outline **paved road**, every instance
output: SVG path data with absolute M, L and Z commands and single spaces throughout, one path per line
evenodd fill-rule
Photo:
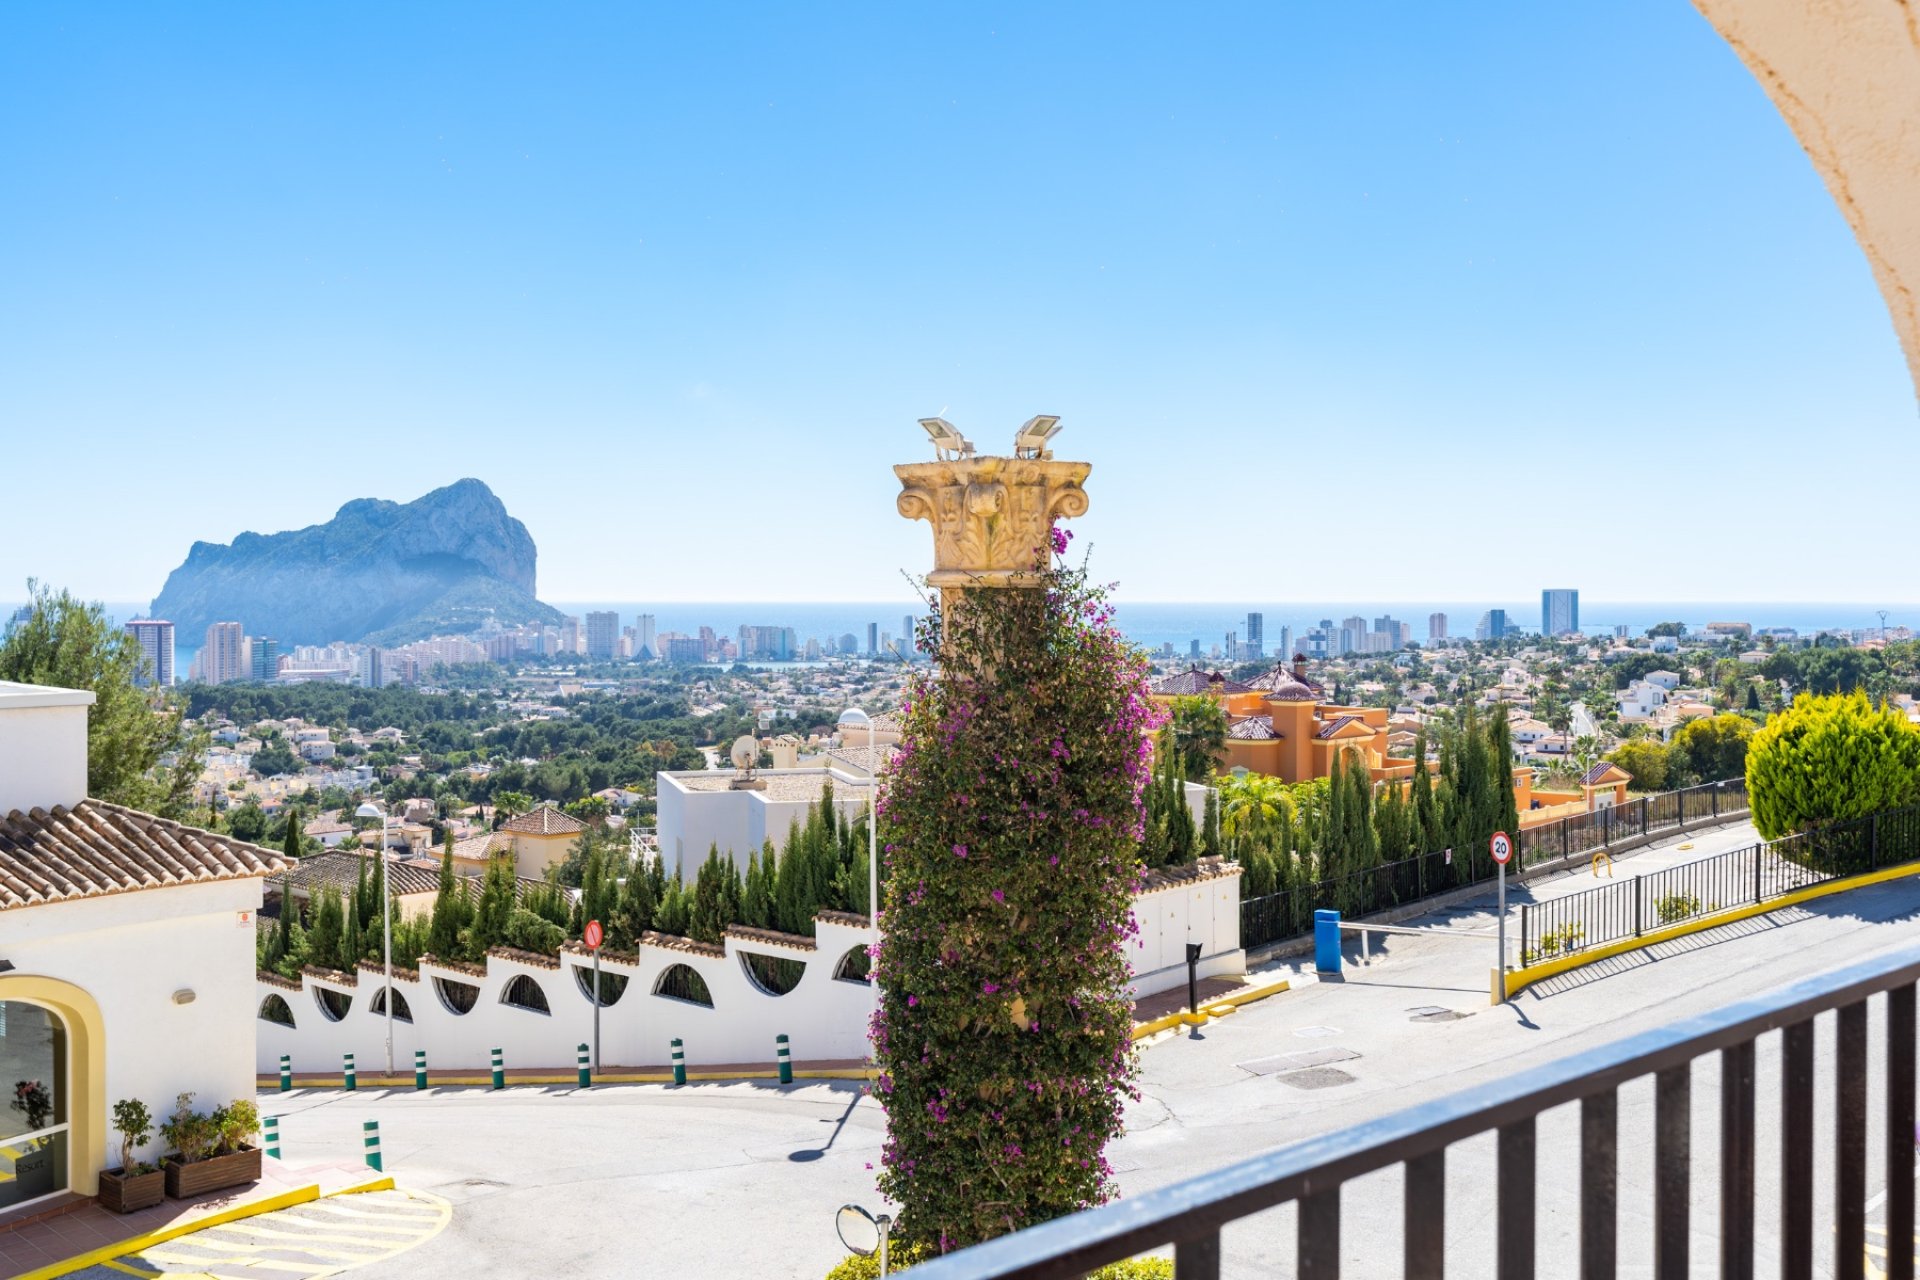
M 455 1208 L 449 1228 L 401 1258 L 354 1271 L 367 1280 L 655 1272 L 680 1276 L 820 1277 L 841 1255 L 830 1220 L 841 1202 L 874 1203 L 871 1171 L 882 1138 L 879 1112 L 853 1084 L 626 1086 L 487 1094 L 479 1091 L 264 1094 L 263 1107 L 280 1115 L 289 1160 L 352 1158 L 363 1118 L 379 1118 L 389 1165 L 403 1184 L 446 1198 Z M 1143 1055 L 1143 1098 L 1113 1154 L 1125 1191 L 1136 1192 L 1696 1013 L 1913 941 L 1920 883 L 1904 881 L 1853 892 L 1565 974 L 1496 1009 L 1486 1003 L 1493 944 L 1484 939 L 1392 937 L 1376 967 L 1249 1006 L 1192 1038 L 1157 1043 Z M 1492 1275 L 1491 1139 L 1474 1139 L 1449 1153 L 1449 1274 Z M 1539 1144 L 1541 1276 L 1561 1275 L 1576 1228 L 1576 1113 L 1569 1108 L 1542 1118 Z M 1621 1275 L 1649 1274 L 1651 1082 L 1621 1091 Z M 1348 1275 L 1398 1274 L 1401 1209 L 1397 1171 L 1351 1186 L 1344 1207 Z M 1705 1275 L 1714 1249 L 1717 1064 L 1705 1060 L 1694 1069 L 1695 1259 Z M 1293 1246 L 1290 1208 L 1230 1228 L 1226 1240 L 1229 1275 L 1291 1275 Z M 1621 859 L 1619 875 L 1752 842 L 1751 829 L 1731 828 Z M 1774 1126 L 1765 1120 L 1777 1079 L 1777 1049 L 1763 1041 L 1758 1075 L 1762 1110 L 1758 1204 L 1776 1203 Z M 1355 1055 L 1325 1064 L 1320 1089 L 1299 1089 L 1261 1062 L 1277 1055 L 1336 1049 Z M 1472 903 L 1407 923 L 1462 930 L 1490 929 L 1491 911 Z M 1586 873 L 1533 884 L 1537 894 L 1568 893 L 1592 884 Z M 1437 1008 L 1461 1016 L 1414 1022 L 1416 1011 Z M 1778 1272 L 1770 1245 L 1761 1251 L 1760 1274 Z M 1830 1060 L 1831 1031 L 1821 1029 L 1821 1064 Z M 1870 1192 L 1886 1185 L 1878 1163 L 1870 1171 Z

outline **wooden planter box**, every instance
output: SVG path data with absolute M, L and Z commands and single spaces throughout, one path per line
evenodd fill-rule
M 163 1162 L 166 1195 L 176 1199 L 191 1198 L 205 1193 L 259 1180 L 262 1170 L 260 1148 L 252 1147 L 227 1155 L 217 1156 L 183 1165 L 171 1157 Z
M 123 1178 L 119 1170 L 100 1173 L 98 1200 L 101 1205 L 111 1211 L 123 1214 L 160 1204 L 166 1191 L 167 1175 L 158 1168 L 145 1173 Z

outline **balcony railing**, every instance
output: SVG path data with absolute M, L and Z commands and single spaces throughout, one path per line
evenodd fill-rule
M 1361 1175 L 1403 1168 L 1401 1275 L 1429 1280 L 1447 1274 L 1446 1191 L 1448 1147 L 1476 1135 L 1495 1134 L 1493 1254 L 1500 1280 L 1575 1274 L 1597 1280 L 1617 1274 L 1621 1202 L 1652 1202 L 1653 1273 L 1676 1278 L 1689 1274 L 1695 1170 L 1718 1181 L 1717 1274 L 1751 1280 L 1758 1227 L 1785 1280 L 1812 1276 L 1815 1253 L 1831 1249 L 1831 1275 L 1865 1275 L 1869 1141 L 1884 1144 L 1886 1256 L 1878 1263 L 1892 1280 L 1913 1278 L 1916 980 L 1920 980 L 1920 946 L 1799 983 L 1781 991 L 1648 1032 L 1080 1214 L 1056 1220 L 919 1266 L 919 1280 L 1062 1279 L 1172 1244 L 1178 1280 L 1215 1280 L 1221 1273 L 1223 1227 L 1288 1202 L 1297 1205 L 1296 1274 L 1303 1280 L 1333 1280 L 1341 1274 L 1341 1188 Z M 1536 1119 L 1551 1108 L 1579 1103 L 1578 1234 L 1564 1256 L 1537 1257 Z M 1654 1085 L 1652 1186 L 1620 1184 L 1619 1092 L 1623 1084 L 1651 1076 Z M 1694 1163 L 1692 1066 L 1708 1054 L 1720 1058 L 1717 1123 L 1718 1160 Z M 1778 1134 L 1778 1203 L 1756 1204 L 1758 1076 L 1773 1082 L 1764 1123 Z M 1884 1071 L 1879 1114 L 1869 1123 L 1869 1001 L 1883 1023 Z M 1829 1014 L 1833 1023 L 1829 1105 L 1816 1110 L 1815 1024 Z M 1779 1071 L 1756 1072 L 1760 1039 L 1777 1030 Z M 1816 1114 L 1829 1177 L 1816 1197 Z M 1824 1226 L 1831 1187 L 1831 1234 L 1815 1232 L 1817 1197 Z M 1572 1155 L 1552 1152 L 1549 1166 L 1572 1169 Z M 1240 1229 L 1273 1231 L 1270 1219 Z

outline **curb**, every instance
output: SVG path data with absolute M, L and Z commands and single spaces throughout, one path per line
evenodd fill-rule
M 841 1068 L 795 1069 L 791 1072 L 795 1080 L 876 1080 L 877 1068 Z M 685 1075 L 689 1082 L 717 1082 L 779 1079 L 777 1068 L 744 1072 L 705 1072 L 690 1070 Z M 674 1083 L 674 1075 L 671 1071 L 593 1075 L 591 1085 Z M 378 1088 L 417 1093 L 414 1075 L 359 1074 L 356 1081 L 360 1088 Z M 479 1087 L 491 1090 L 490 1075 L 455 1073 L 429 1078 L 429 1089 L 448 1087 Z M 578 1072 L 562 1074 L 521 1076 L 509 1080 L 505 1087 L 565 1085 L 579 1087 Z M 296 1077 L 293 1091 L 339 1089 L 339 1077 L 330 1075 L 323 1080 L 302 1082 Z M 256 1090 L 263 1093 L 279 1093 L 278 1073 L 256 1075 Z
M 1505 994 L 1509 997 L 1542 980 L 1602 960 L 1842 892 L 1920 874 L 1920 862 L 1907 862 L 1894 867 L 1814 885 L 1756 904 L 1751 904 L 1652 931 L 1638 938 L 1624 939 L 1521 969 L 1509 970 L 1505 975 Z M 1494 973 L 1491 993 L 1497 997 L 1501 984 L 1498 972 Z M 1502 1003 L 1496 997 L 1490 1003 Z
M 13 1280 L 52 1280 L 211 1227 L 325 1198 L 396 1189 L 392 1176 L 378 1176 L 322 1194 L 317 1182 L 189 1221 L 176 1224 L 89 1251 L 17 1276 Z
M 1202 1025 L 1211 1020 L 1227 1016 L 1242 1006 L 1290 990 L 1292 979 L 1284 979 L 1277 982 L 1245 989 L 1203 1004 L 1198 1012 L 1179 1011 L 1133 1025 L 1132 1041 L 1137 1044 L 1164 1031 L 1183 1025 Z

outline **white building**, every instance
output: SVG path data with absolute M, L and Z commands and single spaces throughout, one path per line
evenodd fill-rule
M 255 916 L 262 900 L 262 878 L 285 864 L 271 851 L 87 798 L 87 708 L 95 699 L 87 692 L 0 682 L 0 963 L 0 1078 L 41 1083 L 45 1109 L 34 1115 L 0 1112 L 0 1209 L 64 1192 L 93 1195 L 102 1169 L 119 1167 L 118 1138 L 108 1130 L 108 1107 L 117 1099 L 138 1098 L 159 1116 L 171 1111 L 176 1094 L 189 1090 L 203 1109 L 255 1095 Z M 162 1154 L 156 1142 L 137 1152 L 150 1162 Z
M 864 771 L 838 762 L 821 767 L 756 771 L 751 786 L 736 785 L 739 776 L 728 770 L 657 772 L 657 825 L 660 853 L 667 874 L 682 873 L 688 879 L 713 846 L 744 868 L 752 854 L 770 838 L 776 851 L 782 851 L 793 823 L 805 823 L 809 809 L 818 804 L 829 781 L 833 785 L 835 810 L 849 822 L 866 812 L 870 782 Z
M 138 684 L 171 687 L 174 683 L 174 659 L 175 655 L 174 626 L 171 621 L 154 619 L 136 619 L 125 624 L 126 632 L 131 635 L 141 651 L 143 661 L 135 679 Z

